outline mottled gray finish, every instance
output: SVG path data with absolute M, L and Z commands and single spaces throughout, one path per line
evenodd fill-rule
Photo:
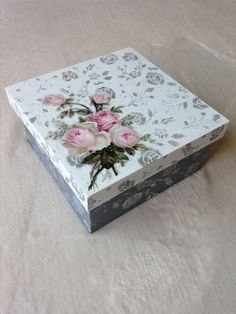
M 95 208 L 88 213 L 82 204 L 68 185 L 66 181 L 53 164 L 46 154 L 40 147 L 28 130 L 26 130 L 27 139 L 37 154 L 38 156 L 55 180 L 71 205 L 74 209 L 89 232 L 93 232 L 95 231 L 109 222 L 125 213 L 133 208 L 150 199 L 171 186 L 176 183 L 192 174 L 200 168 L 205 160 L 207 153 L 207 147 L 187 157 L 138 184 L 128 189 L 124 192 L 113 198 L 109 201 Z

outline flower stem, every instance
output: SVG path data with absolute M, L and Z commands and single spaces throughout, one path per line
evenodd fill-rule
M 116 176 L 117 174 L 118 176 L 118 174 L 113 164 L 112 168 Z
M 93 113 L 91 109 L 85 105 L 78 103 L 74 102 L 70 102 L 67 104 L 72 104 L 81 106 L 88 110 L 88 113 Z
M 91 182 L 88 188 L 90 190 L 91 190 L 94 184 L 99 173 L 104 169 L 101 165 L 102 164 L 100 164 L 97 171 L 92 178 Z

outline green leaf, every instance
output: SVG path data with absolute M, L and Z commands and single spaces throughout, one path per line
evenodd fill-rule
M 120 109 L 124 108 L 124 106 L 119 106 L 115 107 L 113 106 L 110 110 L 113 112 L 120 113 L 124 112 Z
M 134 146 L 136 150 L 137 149 L 142 149 L 140 150 L 145 149 L 147 148 L 146 145 L 145 145 L 141 143 L 139 144 L 138 144 Z
M 67 98 L 65 103 L 69 103 L 74 101 L 74 98 Z
M 145 141 L 149 141 L 151 137 L 151 134 L 144 134 L 141 138 L 141 140 Z
M 120 152 L 124 152 L 125 151 L 124 148 L 118 147 L 119 146 L 114 146 L 115 151 Z
M 127 148 L 125 149 L 128 154 L 133 155 L 135 154 L 135 149 L 133 148 Z
M 88 111 L 86 110 L 80 109 L 82 110 L 80 110 L 76 112 L 82 115 L 88 115 Z
M 117 155 L 117 160 L 129 160 L 128 156 L 123 153 L 119 153 L 118 157 Z
M 89 164 L 93 164 L 98 161 L 100 160 L 100 154 L 95 152 L 95 153 L 90 154 L 90 155 L 85 157 L 82 162 L 83 163 Z
M 82 123 L 87 121 L 83 118 L 81 117 L 80 117 L 79 118 L 79 122 Z
M 66 116 L 68 115 L 68 111 L 64 111 L 60 113 L 59 117 L 62 119 Z

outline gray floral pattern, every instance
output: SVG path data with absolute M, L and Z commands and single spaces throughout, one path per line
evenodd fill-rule
M 129 115 L 125 116 L 122 120 L 122 124 L 128 126 L 133 124 L 137 124 L 141 125 L 145 124 L 146 120 L 146 118 L 143 113 L 137 112 L 131 112 Z
M 110 97 L 111 98 L 115 98 L 116 95 L 113 89 L 106 87 L 103 86 L 103 87 L 98 88 L 97 91 L 104 93 Z
M 76 72 L 72 71 L 65 71 L 67 72 L 63 72 L 62 75 L 62 79 L 66 81 L 70 81 L 78 78 L 78 74 Z
M 161 155 L 159 151 L 151 148 L 148 148 L 141 153 L 141 157 L 138 160 L 140 164 L 144 166 L 147 165 L 148 165 L 159 159 L 160 159 Z
M 190 143 L 186 145 L 185 146 L 182 150 L 184 154 L 185 157 L 189 156 L 189 155 L 193 154 L 194 150 L 195 152 L 195 147 Z
M 135 54 L 131 52 L 128 52 L 124 53 L 124 54 L 122 58 L 124 61 L 134 61 L 138 60 L 138 56 Z
M 155 85 L 163 84 L 164 82 L 164 78 L 162 74 L 157 72 L 150 72 L 148 73 L 146 78 L 147 78 L 148 83 Z
M 127 190 L 133 186 L 134 186 L 134 182 L 135 184 L 134 180 L 126 180 L 124 181 L 120 184 L 118 188 L 119 192 L 123 192 Z
M 118 59 L 118 57 L 114 54 L 107 54 L 109 55 L 102 56 L 100 59 L 100 61 L 104 63 L 109 65 L 115 63 Z
M 68 155 L 67 158 L 68 163 L 72 166 L 76 166 L 77 168 L 82 167 L 83 164 L 82 163 L 83 158 L 82 158 L 79 156 Z
M 94 80 L 96 80 L 101 76 L 97 73 L 92 73 L 90 74 L 89 75 L 89 79 Z
M 168 133 L 166 129 L 157 128 L 156 130 L 155 128 L 154 135 L 156 135 L 158 138 L 163 139 L 168 137 Z
M 197 109 L 206 109 L 208 107 L 207 104 L 206 105 L 203 101 L 196 97 L 196 98 L 193 99 L 193 107 Z
M 211 132 L 210 140 L 214 140 L 215 139 L 223 132 L 224 128 L 224 126 L 222 126 L 218 128 Z

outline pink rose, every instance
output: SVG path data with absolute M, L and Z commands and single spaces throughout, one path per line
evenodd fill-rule
M 119 120 L 119 116 L 116 114 L 110 111 L 98 111 L 98 112 L 91 114 L 90 114 L 87 116 L 88 120 L 92 122 L 96 122 L 98 126 L 99 131 L 104 131 L 108 132 L 118 121 Z
M 48 95 L 44 97 L 42 102 L 43 102 L 44 105 L 58 106 L 62 105 L 66 102 L 66 98 L 62 95 L 60 94 L 56 94 L 58 95 Z
M 89 150 L 89 149 L 95 145 L 95 138 L 94 134 L 87 129 L 77 128 L 72 128 L 66 132 L 64 136 L 64 140 L 70 145 L 74 147 L 85 148 Z
M 111 128 L 109 132 L 109 133 L 114 144 L 122 148 L 128 147 L 132 147 L 136 145 L 139 142 L 140 138 L 139 134 L 133 129 L 132 128 L 123 126 L 117 124 Z
M 92 100 L 97 104 L 105 104 L 109 102 L 110 100 L 110 98 L 107 94 L 99 92 L 96 92 L 92 97 L 91 95 Z
M 89 122 L 85 122 L 77 125 L 77 127 L 68 130 L 65 134 L 63 138 L 65 147 L 69 148 L 70 152 L 74 155 L 80 155 L 92 150 L 93 151 L 100 150 L 106 147 L 110 144 L 110 135 L 105 132 L 98 132 L 97 125 L 94 123 Z

